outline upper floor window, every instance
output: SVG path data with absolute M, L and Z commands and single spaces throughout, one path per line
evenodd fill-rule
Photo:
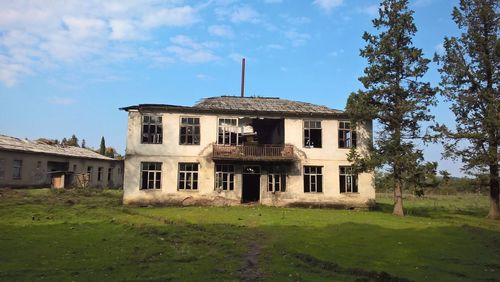
M 182 119 L 181 117 L 180 132 L 180 139 L 179 143 L 182 145 L 199 145 L 200 143 L 200 120 L 199 118 L 187 117 L 183 117 Z
M 356 147 L 356 132 L 352 130 L 351 129 L 350 122 L 348 121 L 340 121 L 339 124 L 338 136 L 339 148 L 347 148 Z
M 235 175 L 234 170 L 234 166 L 232 165 L 218 164 L 216 165 L 215 178 L 215 188 L 219 190 L 223 190 L 225 191 L 230 190 L 234 190 L 234 177 Z
M 235 118 L 219 118 L 218 127 L 218 144 L 231 145 L 237 145 L 239 142 L 239 135 L 238 120 Z
M 357 176 L 353 171 L 352 167 L 346 166 L 340 166 L 339 170 L 340 180 L 339 178 L 340 189 L 340 193 L 357 193 L 358 191 L 358 181 Z
M 279 169 L 273 168 L 271 168 L 268 173 L 268 191 L 271 192 L 285 192 L 286 190 L 286 176 L 285 172 Z
M 22 166 L 23 162 L 22 160 L 14 160 L 13 163 L 13 179 L 21 179 Z
M 322 146 L 322 136 L 321 121 L 308 120 L 304 120 L 304 147 L 313 148 L 321 148 Z
M 144 115 L 142 118 L 142 137 L 141 142 L 151 144 L 162 144 L 162 116 Z
M 198 163 L 179 163 L 179 176 L 178 189 L 181 190 L 197 190 L 198 188 Z
M 151 189 L 160 189 L 161 187 L 161 175 L 162 163 L 158 162 L 141 162 L 141 185 L 140 189 L 142 190 Z
M 312 192 L 322 192 L 322 167 L 320 166 L 304 166 L 304 191 L 305 193 Z

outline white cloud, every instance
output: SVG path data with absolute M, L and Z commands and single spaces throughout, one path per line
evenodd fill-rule
M 130 20 L 118 19 L 112 19 L 109 23 L 111 30 L 110 38 L 114 40 L 130 40 L 145 39 L 144 33 L 139 31 L 138 23 Z
M 307 42 L 311 37 L 310 35 L 306 33 L 302 33 L 298 32 L 297 31 L 292 29 L 285 32 L 285 37 L 289 39 L 292 43 L 292 45 L 296 47 L 301 46 L 306 44 Z
M 440 43 L 436 45 L 435 48 L 434 48 L 437 54 L 442 55 L 444 54 L 446 50 L 445 49 L 443 43 Z
M 223 7 L 215 8 L 215 12 L 219 19 L 228 19 L 235 23 L 242 23 L 246 22 L 253 23 L 261 23 L 260 14 L 254 9 L 248 5 L 236 5 L 238 6 Z
M 57 105 L 70 105 L 75 103 L 76 101 L 73 99 L 66 97 L 58 97 L 55 96 L 48 98 L 49 103 Z
M 143 25 L 146 27 L 175 26 L 183 26 L 190 25 L 198 21 L 195 10 L 189 6 L 182 6 L 184 7 L 169 8 L 165 8 L 146 15 L 143 19 Z
M 366 6 L 359 9 L 360 12 L 367 15 L 371 17 L 375 17 L 379 15 L 378 14 L 379 5 L 375 4 L 367 6 Z
M 229 53 L 229 58 L 235 62 L 240 63 L 241 63 L 241 62 L 243 58 L 247 58 L 247 59 L 249 58 L 244 55 L 239 53 L 234 52 L 230 54 Z
M 316 5 L 324 11 L 328 13 L 329 13 L 335 8 L 342 5 L 343 4 L 343 0 L 316 0 L 312 3 L 315 5 Z
M 221 37 L 233 38 L 234 34 L 232 30 L 231 27 L 224 25 L 212 25 L 208 27 L 208 32 L 213 35 Z
M 174 45 L 167 47 L 166 51 L 172 54 L 177 58 L 182 61 L 193 64 L 200 63 L 205 63 L 218 60 L 220 57 L 216 56 L 211 48 L 217 47 L 217 43 L 211 42 L 205 42 L 199 43 L 195 41 L 189 37 L 184 35 L 179 35 L 174 37 L 170 38 L 170 40 Z

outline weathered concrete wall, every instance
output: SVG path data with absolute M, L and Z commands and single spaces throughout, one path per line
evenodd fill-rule
M 147 204 L 165 203 L 170 204 L 203 204 L 232 205 L 240 203 L 242 192 L 242 163 L 235 163 L 235 184 L 234 191 L 220 192 L 215 191 L 215 165 L 212 159 L 212 146 L 217 140 L 217 123 L 218 117 L 228 118 L 232 116 L 200 115 L 184 115 L 172 113 L 163 113 L 163 144 L 141 144 L 141 113 L 130 111 L 129 118 L 125 165 L 124 204 L 136 203 Z M 340 193 L 339 182 L 339 166 L 348 166 L 347 155 L 350 149 L 338 149 L 338 121 L 322 119 L 322 148 L 303 148 L 303 119 L 295 118 L 286 118 L 285 123 L 285 143 L 294 145 L 298 160 L 293 164 L 293 168 L 287 176 L 286 192 L 267 192 L 267 173 L 264 169 L 261 175 L 260 200 L 262 204 L 279 206 L 295 204 L 310 204 L 315 203 L 334 204 L 357 207 L 365 207 L 374 204 L 375 194 L 372 173 L 363 173 L 358 176 L 358 193 Z M 177 189 L 178 177 L 178 166 L 179 162 L 194 162 L 199 163 L 198 175 L 199 179 L 198 191 L 183 191 Z M 141 162 L 162 162 L 162 174 L 161 189 L 155 190 L 140 190 Z M 181 117 L 200 117 L 200 145 L 179 145 L 179 125 Z M 323 166 L 323 193 L 304 193 L 303 182 L 303 165 Z M 358 145 L 358 150 L 365 151 L 367 142 L 371 142 L 371 123 L 357 129 Z M 267 163 L 262 162 L 263 169 Z
M 69 170 L 78 174 L 83 173 L 87 173 L 87 167 L 92 165 L 93 171 L 89 185 L 91 187 L 122 187 L 123 183 L 123 162 L 79 158 L 58 156 L 38 153 L 31 153 L 4 151 L 0 151 L 0 162 L 3 166 L 4 174 L 0 176 L 0 187 L 50 187 L 51 183 L 51 179 L 48 175 L 48 162 L 69 162 Z M 13 164 L 14 160 L 22 160 L 21 179 L 13 179 Z M 98 167 L 103 167 L 103 173 L 101 182 L 97 180 Z M 111 181 L 108 182 L 108 168 L 113 168 Z M 37 166 L 40 161 L 40 167 Z

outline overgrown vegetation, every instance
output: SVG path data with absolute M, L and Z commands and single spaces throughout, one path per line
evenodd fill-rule
M 488 197 L 479 195 L 409 197 L 405 199 L 407 215 L 404 219 L 391 216 L 392 206 L 390 197 L 380 196 L 378 209 L 374 211 L 276 208 L 258 206 L 242 207 L 192 207 L 180 208 L 158 207 L 125 207 L 121 205 L 121 192 L 116 190 L 71 190 L 55 191 L 42 189 L 38 190 L 0 190 L 0 281 L 27 281 L 46 280 L 50 281 L 91 280 L 97 281 L 234 280 L 256 279 L 267 280 L 321 281 L 328 280 L 394 281 L 417 280 L 460 281 L 496 280 L 500 271 L 500 222 L 483 219 L 488 207 Z

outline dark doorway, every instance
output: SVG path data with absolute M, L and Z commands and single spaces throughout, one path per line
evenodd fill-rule
M 258 202 L 260 199 L 260 167 L 256 166 L 249 166 L 244 168 L 243 174 L 242 197 L 242 203 Z

